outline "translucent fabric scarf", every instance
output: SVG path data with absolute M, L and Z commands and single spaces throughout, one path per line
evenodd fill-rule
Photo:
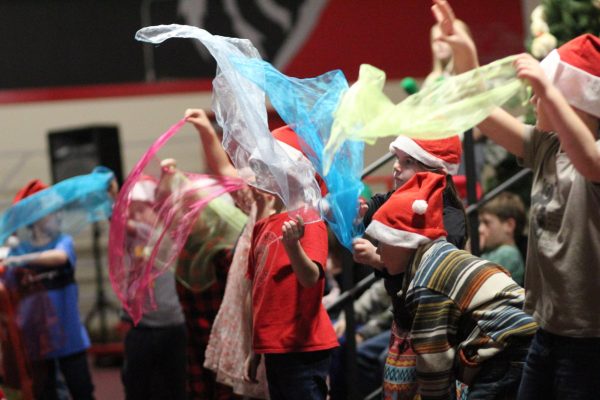
M 10 207 L 0 215 L 0 243 L 4 243 L 8 237 L 14 234 L 21 240 L 30 240 L 30 233 L 27 227 L 51 214 L 59 215 L 61 232 L 75 237 L 80 231 L 91 223 L 106 220 L 111 216 L 113 201 L 108 192 L 110 184 L 114 177 L 113 172 L 104 167 L 97 167 L 92 173 L 67 179 L 23 199 Z
M 225 248 L 232 247 L 245 222 L 247 217 L 222 195 L 241 189 L 244 185 L 242 179 L 217 177 L 182 172 L 170 167 L 162 167 L 155 155 L 166 142 L 181 129 L 186 120 L 181 120 L 156 140 L 135 166 L 124 183 L 115 204 L 110 226 L 109 245 L 109 273 L 113 288 L 125 310 L 136 324 L 144 313 L 155 310 L 153 283 L 156 278 L 170 268 L 175 269 L 179 253 L 190 239 L 205 241 L 198 246 L 198 261 L 176 270 L 176 275 L 189 289 L 202 290 L 211 285 L 215 277 L 211 258 Z M 194 232 L 194 238 L 189 237 Z
M 177 25 L 146 27 L 136 33 L 136 39 L 156 44 L 170 38 L 195 38 L 205 45 L 217 61 L 217 75 L 213 83 L 214 91 L 213 107 L 218 121 L 224 130 L 223 145 L 242 177 L 248 183 L 268 192 L 279 195 L 293 217 L 295 210 L 303 206 L 319 208 L 321 217 L 326 220 L 342 244 L 351 250 L 352 238 L 361 233 L 361 227 L 356 225 L 358 198 L 363 188 L 360 178 L 363 164 L 364 143 L 357 141 L 342 141 L 327 173 L 324 169 L 325 145 L 329 139 L 333 114 L 341 96 L 349 87 L 342 71 L 332 71 L 315 78 L 298 79 L 285 76 L 268 63 L 262 61 L 253 45 L 248 40 L 215 36 L 199 28 Z M 282 118 L 303 139 L 308 148 L 303 149 L 313 166 L 309 166 L 290 160 L 273 139 L 268 129 L 265 99 L 265 92 Z M 325 202 L 319 204 L 320 195 L 313 179 L 314 169 L 324 178 L 329 192 Z M 303 213 L 306 222 L 311 222 L 312 212 Z
M 314 177 L 315 171 L 314 167 L 308 163 L 291 159 L 272 136 L 268 126 L 264 92 L 240 74 L 232 63 L 232 58 L 249 58 L 260 59 L 260 55 L 250 41 L 242 39 L 214 36 L 204 30 L 195 27 L 178 25 L 145 27 L 136 33 L 137 40 L 158 44 L 170 38 L 192 38 L 200 41 L 217 61 L 217 72 L 213 82 L 213 108 L 218 123 L 223 129 L 223 139 L 222 144 L 241 177 L 247 183 L 269 193 L 279 196 L 289 211 L 293 214 L 307 208 L 316 209 L 321 196 L 319 187 Z M 309 212 L 306 217 L 313 215 Z
M 528 99 L 528 91 L 525 83 L 517 77 L 513 64 L 515 56 L 510 56 L 459 75 L 444 79 L 428 86 L 397 104 L 393 103 L 383 92 L 386 73 L 368 64 L 361 65 L 358 79 L 343 96 L 335 113 L 331 135 L 325 149 L 325 172 L 331 166 L 335 156 L 345 141 L 349 139 L 362 140 L 370 144 L 382 137 L 404 135 L 419 139 L 437 139 L 453 136 L 476 125 L 487 117 L 496 108 L 517 96 L 524 102 Z
M 340 70 L 331 71 L 314 78 L 300 79 L 286 76 L 265 61 L 248 58 L 234 58 L 234 65 L 241 74 L 249 79 L 266 92 L 272 105 L 281 117 L 304 141 L 303 145 L 309 146 L 304 151 L 318 172 L 325 180 L 328 192 L 320 208 L 321 216 L 327 223 L 342 245 L 352 250 L 352 238 L 362 234 L 362 225 L 356 224 L 358 199 L 363 189 L 361 178 L 364 155 L 364 145 L 363 141 L 344 140 L 335 154 L 329 170 L 325 172 L 325 146 L 329 139 L 333 120 L 333 114 L 344 92 L 348 90 L 347 80 Z

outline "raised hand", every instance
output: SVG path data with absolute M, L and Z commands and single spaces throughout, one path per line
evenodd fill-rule
M 534 57 L 529 54 L 525 53 L 518 55 L 514 63 L 515 68 L 517 72 L 517 76 L 522 79 L 526 79 L 531 85 L 535 95 L 539 97 L 545 97 L 547 90 L 551 84 L 540 65 L 540 64 Z
M 363 218 L 369 209 L 369 205 L 366 203 L 364 199 L 360 198 L 359 201 L 359 205 L 358 216 L 361 218 Z
M 213 126 L 205 111 L 201 109 L 186 109 L 184 116 L 187 121 L 193 124 L 200 134 L 206 134 L 215 133 Z
M 356 238 L 353 242 L 353 257 L 354 261 L 361 264 L 368 265 L 377 269 L 383 268 L 380 256 L 376 253 L 376 248 L 369 240 L 361 238 Z
M 304 235 L 304 222 L 301 216 L 297 216 L 295 221 L 291 219 L 283 223 L 282 230 L 282 240 L 285 245 L 290 245 L 298 242 Z
M 478 67 L 478 61 L 476 48 L 474 43 L 468 32 L 458 24 L 453 10 L 448 1 L 444 0 L 434 0 L 434 4 L 431 8 L 434 16 L 437 22 L 440 26 L 442 35 L 438 40 L 445 42 L 450 45 L 453 51 L 454 61 L 454 73 L 462 73 L 472 69 Z

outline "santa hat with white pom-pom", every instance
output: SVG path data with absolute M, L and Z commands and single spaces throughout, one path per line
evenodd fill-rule
M 423 172 L 415 175 L 393 194 L 375 214 L 365 233 L 379 241 L 391 246 L 407 248 L 416 248 L 439 238 L 447 236 L 443 223 L 443 192 L 446 182 L 445 175 L 429 172 Z

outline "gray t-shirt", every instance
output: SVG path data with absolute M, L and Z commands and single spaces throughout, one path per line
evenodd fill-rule
M 533 316 L 543 329 L 555 334 L 574 337 L 600 337 L 600 184 L 587 180 L 576 170 L 565 152 L 561 151 L 558 135 L 554 133 L 543 133 L 527 126 L 525 134 L 525 145 L 523 165 L 531 168 L 534 174 L 532 189 L 528 249 L 525 278 L 526 299 L 524 309 Z M 600 149 L 600 140 L 595 143 Z
M 156 328 L 157 327 L 168 327 L 183 324 L 185 319 L 176 290 L 176 286 L 175 277 L 172 271 L 168 270 L 153 280 L 154 298 L 156 309 L 144 313 L 139 323 L 139 326 Z M 130 319 L 128 315 L 124 315 L 126 319 Z

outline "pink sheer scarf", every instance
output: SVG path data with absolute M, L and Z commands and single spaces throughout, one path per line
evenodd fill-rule
M 123 306 L 136 324 L 144 313 L 155 308 L 152 284 L 155 278 L 176 265 L 177 258 L 197 220 L 209 203 L 226 193 L 238 190 L 244 186 L 242 180 L 238 179 L 177 172 L 167 167 L 161 167 L 156 155 L 161 147 L 180 130 L 186 120 L 182 119 L 156 140 L 135 166 L 124 183 L 114 207 L 110 228 L 109 243 L 109 270 L 112 286 Z

